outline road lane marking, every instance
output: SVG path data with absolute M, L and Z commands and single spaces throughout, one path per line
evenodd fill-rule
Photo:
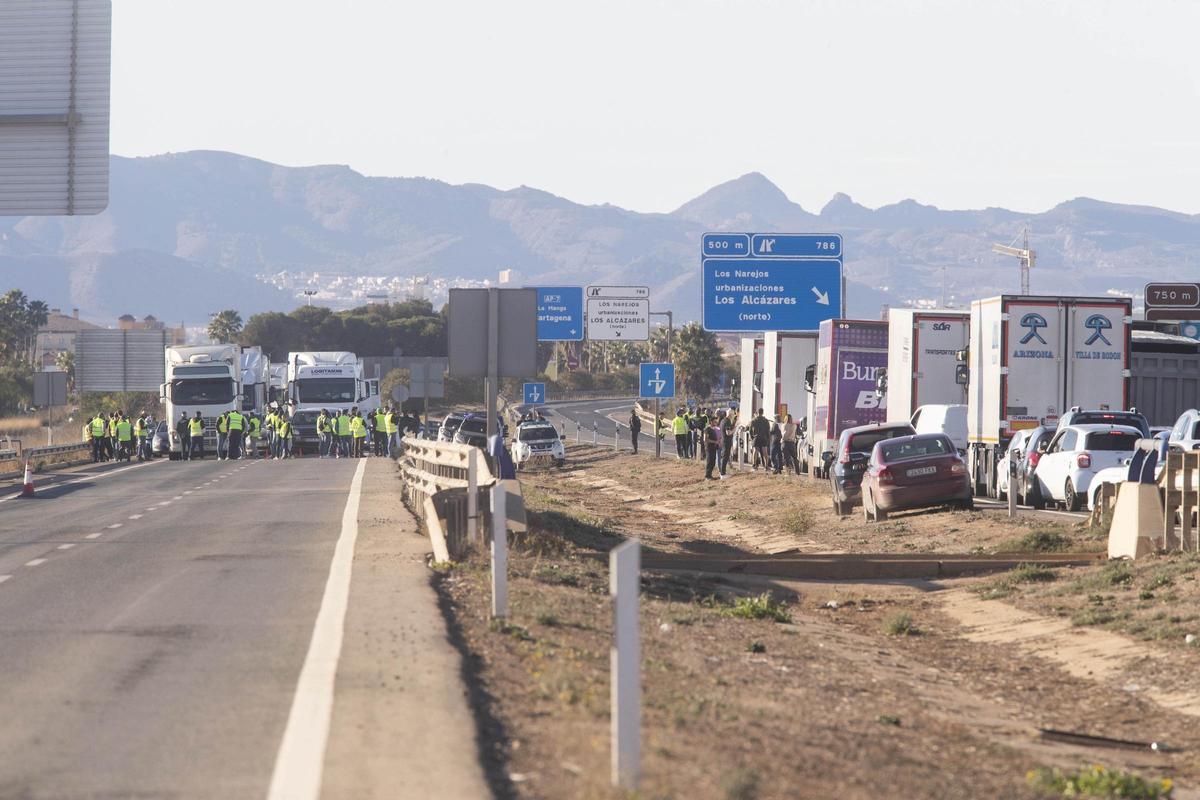
M 305 660 L 299 676 L 287 724 L 278 752 L 268 793 L 268 800 L 316 800 L 320 796 L 323 769 L 331 716 L 335 680 L 342 647 L 354 552 L 358 531 L 357 520 L 366 461 L 359 462 L 352 481 L 324 593 Z
M 75 545 L 72 543 L 66 543 L 58 545 L 57 550 L 67 550 L 73 548 Z
M 107 526 L 108 529 L 116 529 L 122 526 L 124 524 L 122 523 L 114 523 Z
M 124 467 L 99 474 L 93 474 L 85 475 L 74 480 L 57 483 L 52 483 L 44 488 L 51 489 L 66 486 L 81 482 L 99 480 L 133 469 L 137 469 L 162 463 L 160 460 L 156 462 L 147 462 Z M 21 493 L 17 493 L 0 499 L 0 503 L 6 502 L 17 499 L 21 497 Z
M 103 535 L 102 532 L 97 532 L 95 533 L 89 534 L 85 537 L 89 539 L 94 539 L 98 538 Z
M 172 501 L 162 501 L 156 504 L 159 506 L 165 506 L 169 505 Z
M 189 495 L 193 493 L 193 490 L 185 490 L 184 493 L 184 495 Z
M 141 519 L 144 515 L 142 514 L 132 514 L 134 515 L 130 515 L 128 519 L 133 520 Z
M 41 564 L 46 563 L 47 559 L 43 558 L 37 558 L 25 563 L 25 567 L 35 567 Z
M 4 575 L 0 575 L 0 583 L 3 583 L 8 580 L 12 578 L 12 574 L 6 574 Z
M 183 499 L 183 496 L 181 495 L 177 496 L 175 496 L 172 498 L 175 502 L 176 501 Z

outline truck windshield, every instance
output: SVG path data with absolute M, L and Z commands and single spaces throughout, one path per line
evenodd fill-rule
M 201 405 L 226 404 L 234 399 L 234 384 L 231 378 L 198 378 L 196 379 L 177 379 L 171 382 L 171 401 L 177 405 Z
M 355 378 L 306 378 L 298 381 L 298 402 L 302 404 L 319 403 L 337 404 L 354 403 L 357 399 L 355 395 Z

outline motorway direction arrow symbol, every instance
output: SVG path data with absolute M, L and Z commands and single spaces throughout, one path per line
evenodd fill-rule
M 524 398 L 524 403 L 528 405 L 539 404 L 545 402 L 545 383 L 540 382 L 534 383 L 524 383 L 524 388 L 523 392 Z
M 829 298 L 827 292 L 822 292 L 814 286 L 811 290 L 817 298 L 816 301 L 818 304 L 829 305 Z
M 639 365 L 640 398 L 649 399 L 673 397 L 675 393 L 675 367 L 673 363 L 655 362 L 646 362 Z

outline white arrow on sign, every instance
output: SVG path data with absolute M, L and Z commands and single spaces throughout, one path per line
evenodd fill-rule
M 820 292 L 815 286 L 810 289 L 815 295 L 817 304 L 828 305 L 830 304 L 828 293 Z
M 530 389 L 530 395 L 533 402 L 535 403 L 539 402 L 540 394 L 536 386 Z
M 667 381 L 661 378 L 661 368 L 655 368 L 655 378 L 648 381 L 648 384 L 653 387 L 655 395 L 661 395 L 663 392 Z

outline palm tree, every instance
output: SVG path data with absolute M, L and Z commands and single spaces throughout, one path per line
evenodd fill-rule
M 30 301 L 26 306 L 25 311 L 26 340 L 25 344 L 27 357 L 31 364 L 35 354 L 36 337 L 39 329 L 47 323 L 49 318 L 49 307 L 43 300 Z
M 671 361 L 671 353 L 668 352 L 668 341 L 669 333 L 668 328 L 662 326 L 658 326 L 651 331 L 649 343 L 650 358 L 655 361 L 666 362 Z
M 681 328 L 673 343 L 676 367 L 680 377 L 679 382 L 689 394 L 703 398 L 708 397 L 713 386 L 720 374 L 723 365 L 721 351 L 716 335 L 706 330 L 697 322 L 692 322 Z
M 227 309 L 214 314 L 207 329 L 208 336 L 215 341 L 223 344 L 235 341 L 242 331 L 243 325 L 240 315 L 236 310 Z

